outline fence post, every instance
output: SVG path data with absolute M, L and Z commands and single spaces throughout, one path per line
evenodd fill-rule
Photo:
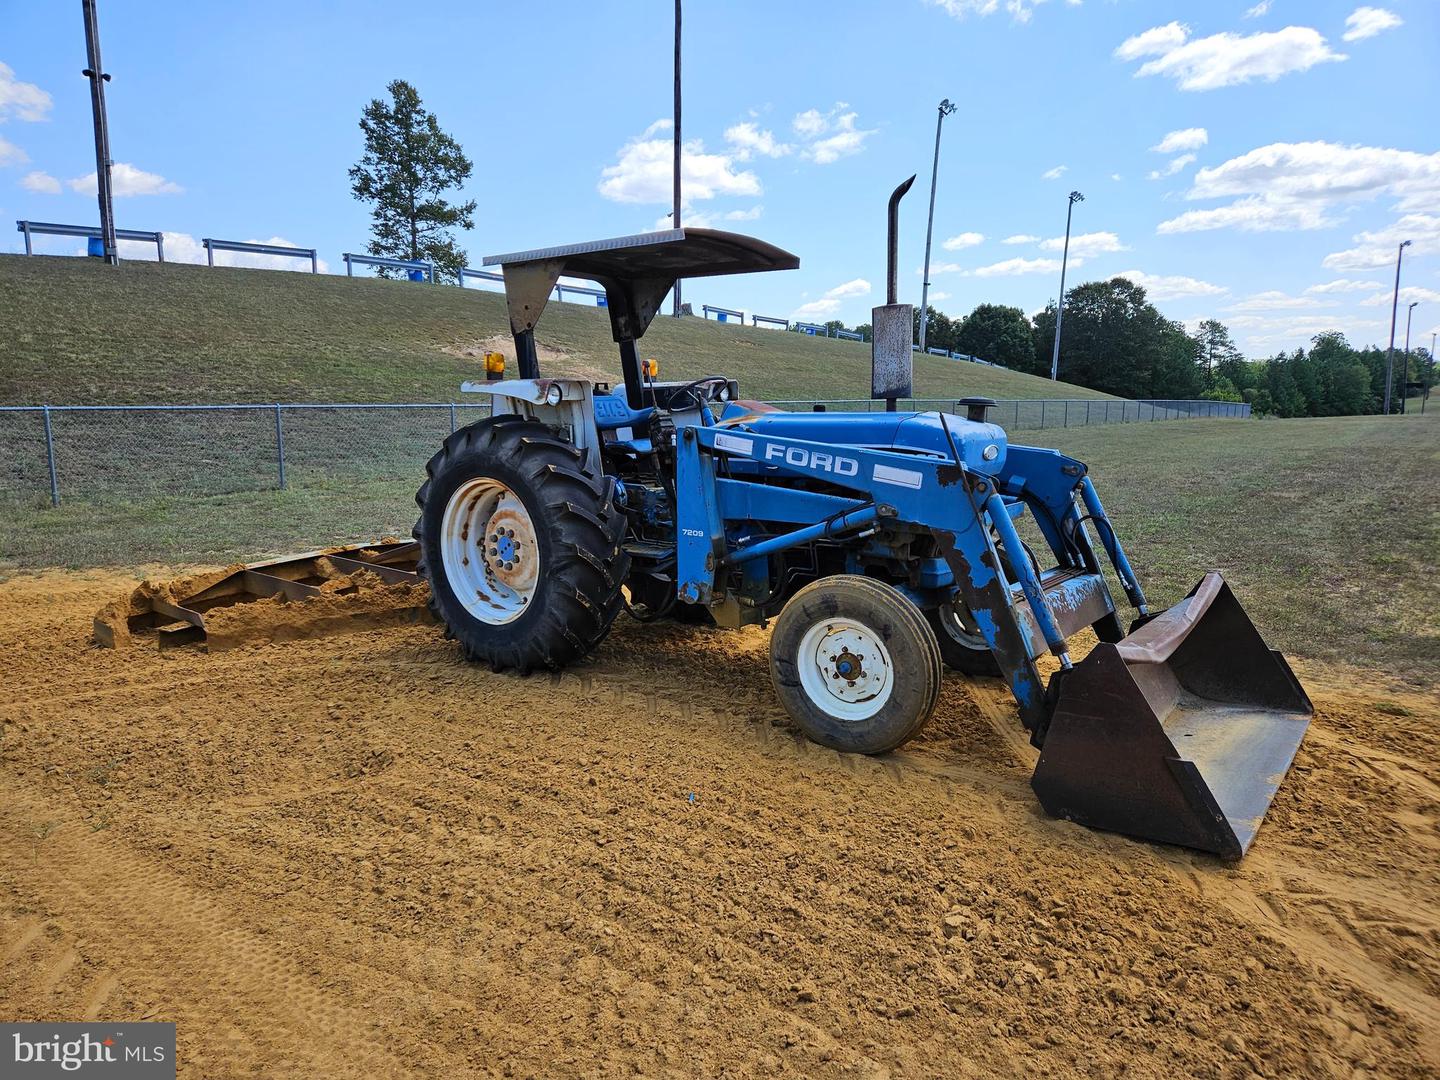
M 1045 427 L 1046 407 L 1046 403 L 1045 399 L 1042 399 L 1042 412 L 1040 428 L 1043 431 Z
M 276 441 L 277 451 L 277 465 L 279 488 L 283 490 L 287 487 L 286 474 L 283 425 L 282 418 L 282 406 L 277 402 L 274 407 Z
M 1065 402 L 1063 427 L 1068 428 L 1068 415 L 1070 402 L 1067 398 Z
M 453 402 L 449 404 L 450 420 L 450 431 L 453 435 L 457 429 L 456 406 Z
M 1019 429 L 1019 425 L 1020 403 L 1018 399 L 1015 402 L 1015 417 L 1014 426 L 1017 431 Z
M 43 408 L 43 417 L 52 507 L 59 507 L 59 497 L 58 478 L 56 462 L 50 408 L 47 403 Z

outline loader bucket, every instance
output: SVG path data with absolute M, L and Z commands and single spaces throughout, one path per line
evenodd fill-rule
M 1249 846 L 1300 745 L 1312 715 L 1312 705 L 1281 654 L 1268 647 L 1220 575 L 1212 572 L 1180 603 L 1145 622 L 1117 644 L 1102 643 L 1063 677 L 1032 785 L 1047 813 L 1095 828 L 1211 852 L 1238 860 Z

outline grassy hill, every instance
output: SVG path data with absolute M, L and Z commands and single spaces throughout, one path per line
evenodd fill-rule
M 464 353 L 508 343 L 508 324 L 501 295 L 479 290 L 324 275 L 132 262 L 113 269 L 83 258 L 0 255 L 0 404 L 454 401 L 461 381 L 478 376 L 479 360 Z M 869 393 L 869 345 L 686 319 L 657 318 L 644 341 L 644 354 L 659 358 L 664 379 L 723 373 L 739 379 L 744 395 L 770 399 L 863 398 Z M 545 372 L 615 379 L 619 367 L 604 311 L 580 304 L 551 302 L 537 336 Z M 1095 391 L 1017 373 L 929 356 L 916 358 L 915 391 L 920 397 L 1105 398 Z

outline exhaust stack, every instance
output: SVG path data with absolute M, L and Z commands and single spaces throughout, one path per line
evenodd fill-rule
M 912 340 L 914 331 L 912 305 L 898 303 L 898 234 L 900 201 L 917 178 L 913 175 L 891 192 L 887 213 L 887 285 L 886 304 L 872 308 L 872 399 L 885 399 L 887 411 L 896 411 L 896 398 L 913 396 L 913 377 Z

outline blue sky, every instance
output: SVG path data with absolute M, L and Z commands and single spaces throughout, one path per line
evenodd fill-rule
M 825 2 L 688 2 L 685 21 L 686 220 L 758 235 L 800 255 L 799 272 L 692 282 L 686 299 L 776 315 L 861 322 L 883 297 L 885 198 L 912 171 L 921 177 L 902 208 L 902 299 L 918 303 L 936 103 L 948 96 L 959 108 L 945 123 L 936 216 L 931 302 L 955 316 L 986 300 L 1036 311 L 1055 295 L 1067 192 L 1079 189 L 1068 284 L 1132 271 L 1170 318 L 1224 320 L 1251 356 L 1303 344 L 1320 329 L 1339 328 L 1358 344 L 1386 341 L 1396 242 L 1408 238 L 1401 308 L 1417 299 L 1414 341 L 1425 344 L 1440 324 L 1440 8 L 1433 0 L 1204 0 L 832 0 Z M 360 156 L 359 111 L 393 77 L 408 78 L 474 160 L 475 229 L 461 238 L 476 266 L 484 254 L 657 228 L 669 208 L 670 10 L 669 0 L 514 3 L 183 3 L 158 0 L 100 0 L 111 122 L 119 226 L 167 231 L 170 256 L 199 259 L 198 237 L 287 241 L 318 248 L 332 272 L 367 240 L 368 214 L 349 194 L 346 170 Z M 93 221 L 93 155 L 79 3 L 0 0 L 0 250 L 21 251 L 14 219 Z M 70 254 L 75 242 L 52 239 L 40 249 Z

